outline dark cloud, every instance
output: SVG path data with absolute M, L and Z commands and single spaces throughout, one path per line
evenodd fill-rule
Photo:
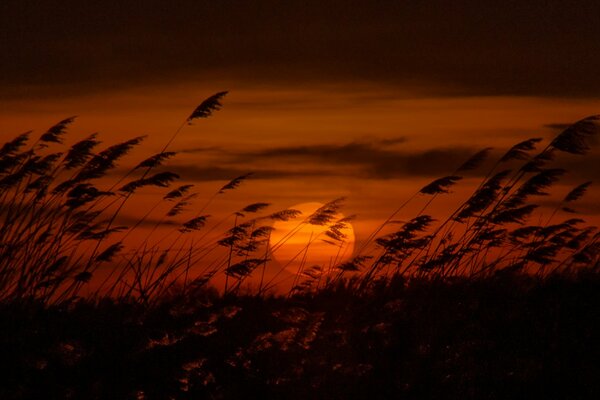
M 405 143 L 407 140 L 407 138 L 403 136 L 397 136 L 399 137 L 395 137 L 386 139 L 381 139 L 377 142 L 381 145 L 386 146 L 391 146 Z
M 553 135 L 557 133 L 559 133 L 567 128 L 572 124 L 569 123 L 550 123 L 552 124 L 547 124 L 543 126 L 553 131 L 552 133 Z
M 290 163 L 310 162 L 314 165 L 324 164 L 342 167 L 359 166 L 363 177 L 380 178 L 384 179 L 407 175 L 428 176 L 452 171 L 474 153 L 473 149 L 459 147 L 453 148 L 443 148 L 424 151 L 409 152 L 405 150 L 396 150 L 383 147 L 381 142 L 370 143 L 358 142 L 352 142 L 347 144 L 333 145 L 291 146 L 274 148 L 238 155 L 236 161 L 251 164 L 263 162 L 267 159 L 285 160 Z
M 191 154 L 198 153 L 206 153 L 217 152 L 215 153 L 223 152 L 222 148 L 218 146 L 210 146 L 206 147 L 198 147 L 179 149 L 175 152 L 180 153 L 187 153 Z
M 573 218 L 580 218 L 586 221 L 589 217 L 600 215 L 600 205 L 592 200 L 585 199 L 579 200 L 575 203 L 566 205 L 562 204 L 559 198 L 538 197 L 538 198 L 533 199 L 533 203 L 551 210 L 565 206 L 575 212 L 566 212 L 559 209 L 551 221 L 553 223 L 559 223 L 562 221 Z M 586 197 L 591 198 L 598 195 L 598 192 L 594 193 L 589 193 Z M 583 223 L 581 227 L 586 226 L 588 223 Z
M 257 179 L 282 179 L 294 177 L 314 177 L 343 176 L 367 179 L 388 179 L 412 177 L 437 177 L 450 174 L 481 149 L 468 147 L 449 147 L 424 150 L 414 150 L 385 146 L 382 141 L 375 140 L 371 142 L 352 142 L 344 144 L 321 144 L 297 146 L 286 146 L 241 152 L 223 152 L 218 160 L 221 166 L 177 165 L 169 168 L 186 179 L 195 180 L 226 180 L 253 171 Z M 569 180 L 600 180 L 600 170 L 591 167 L 600 161 L 597 149 L 587 156 L 576 156 L 559 153 L 553 165 L 569 171 Z M 484 176 L 491 166 L 508 149 L 497 149 L 492 152 L 488 160 L 479 169 L 466 173 L 472 176 Z
M 178 226 L 182 224 L 165 218 L 151 217 L 147 217 L 143 220 L 138 216 L 131 215 L 125 214 L 120 214 L 116 219 L 115 224 L 118 226 L 123 226 L 132 227 L 136 226 L 149 227 L 153 227 L 157 225 L 168 226 Z
M 471 0 L 414 2 L 331 0 L 327 1 L 259 0 L 249 2 L 182 0 L 178 2 L 105 0 L 100 2 L 19 0 L 3 0 L 0 4 L 0 96 L 22 97 L 46 95 L 51 97 L 138 85 L 161 84 L 199 80 L 210 82 L 220 79 L 246 83 L 285 83 L 369 81 L 403 88 L 419 86 L 440 94 L 504 94 L 597 97 L 600 92 L 600 24 L 596 21 L 600 11 L 600 2 L 593 0 L 566 2 L 562 0 L 492 1 Z
M 376 141 L 372 143 L 355 142 L 337 145 L 330 144 L 324 145 L 291 146 L 244 152 L 235 152 L 221 155 L 220 164 L 226 166 L 173 165 L 169 169 L 181 175 L 183 179 L 198 180 L 227 180 L 239 175 L 252 171 L 257 179 L 281 179 L 300 176 L 305 177 L 348 176 L 361 178 L 386 179 L 411 176 L 434 176 L 450 173 L 471 156 L 477 150 L 462 147 L 437 149 L 412 152 L 383 148 L 381 142 Z
M 594 152 L 585 156 L 574 156 L 570 155 L 560 156 L 558 158 L 554 163 L 556 167 L 565 169 L 569 172 L 568 179 L 578 181 L 584 181 L 589 180 L 600 183 L 600 169 L 596 167 L 600 164 L 600 153 L 597 148 Z
M 177 173 L 183 180 L 196 181 L 227 181 L 239 176 L 252 172 L 251 179 L 283 179 L 293 177 L 322 176 L 328 176 L 341 175 L 341 173 L 332 170 L 322 169 L 301 169 L 297 170 L 289 169 L 273 169 L 253 166 L 245 167 L 226 167 L 202 166 L 187 164 L 177 164 L 168 167 L 169 171 Z

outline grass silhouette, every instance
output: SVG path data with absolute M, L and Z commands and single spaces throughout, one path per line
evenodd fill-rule
M 1 398 L 365 398 L 513 398 L 517 397 L 590 398 L 598 395 L 599 257 L 599 233 L 575 214 L 574 205 L 588 190 L 590 181 L 575 186 L 540 224 L 529 224 L 538 209 L 535 199 L 546 194 L 565 172 L 551 164 L 562 154 L 585 155 L 589 149 L 587 138 L 598 133 L 600 116 L 591 116 L 573 124 L 537 152 L 541 139 L 533 138 L 514 145 L 494 162 L 470 196 L 441 221 L 425 213 L 437 198 L 448 195 L 466 174 L 486 166 L 492 150 L 485 147 L 447 175 L 428 183 L 402 204 L 366 238 L 349 261 L 336 260 L 329 266 L 301 265 L 288 292 L 275 295 L 279 274 L 264 278 L 272 256 L 304 225 L 326 226 L 326 232 L 311 238 L 298 258 L 317 240 L 342 248 L 349 218 L 337 218 L 344 199 L 334 199 L 306 217 L 278 243 L 270 244 L 271 223 L 296 219 L 300 213 L 292 209 L 268 212 L 269 203 L 248 204 L 217 223 L 206 212 L 211 204 L 252 177 L 250 173 L 236 177 L 218 189 L 202 206 L 193 205 L 197 195 L 189 184 L 172 187 L 178 176 L 162 167 L 174 155 L 169 148 L 184 127 L 221 109 L 225 91 L 205 99 L 172 135 L 160 152 L 141 162 L 113 183 L 105 184 L 120 161 L 144 140 L 141 136 L 95 151 L 101 143 L 94 134 L 57 153 L 75 117 L 64 119 L 31 143 L 31 132 L 23 133 L 0 147 L 0 318 L 3 328 L 0 341 L 4 367 Z M 132 227 L 118 226 L 124 205 L 147 187 L 161 188 L 165 192 Z M 166 204 L 169 209 L 135 247 L 127 249 L 125 239 Z M 399 225 L 394 218 L 417 197 L 427 201 L 415 217 Z M 224 274 L 226 281 L 221 293 L 211 286 L 213 279 Z M 153 236 L 163 224 L 172 231 L 157 238 Z M 99 268 L 110 268 L 110 274 L 97 278 Z M 251 279 L 259 282 L 252 290 L 243 285 Z M 186 215 L 185 221 L 165 223 Z M 215 240 L 209 234 L 223 230 Z M 208 254 L 220 254 L 209 262 Z

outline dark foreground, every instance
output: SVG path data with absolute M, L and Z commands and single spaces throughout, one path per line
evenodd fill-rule
M 497 277 L 476 281 L 391 283 L 374 289 L 369 295 L 358 295 L 342 287 L 311 296 L 291 299 L 244 297 L 220 298 L 206 290 L 186 299 L 172 297 L 150 310 L 132 303 L 103 301 L 96 305 L 82 302 L 63 308 L 42 309 L 33 305 L 4 305 L 0 311 L 1 399 L 202 399 L 317 398 L 496 399 L 539 398 L 550 399 L 600 399 L 600 277 L 596 273 L 574 278 L 549 278 L 543 283 L 527 277 Z

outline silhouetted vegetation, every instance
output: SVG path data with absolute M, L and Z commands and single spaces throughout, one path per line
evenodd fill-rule
M 554 276 L 544 280 L 530 276 L 509 274 L 479 279 L 457 278 L 449 282 L 420 279 L 407 282 L 400 278 L 378 282 L 369 292 L 358 295 L 351 285 L 339 283 L 316 293 L 294 297 L 221 296 L 210 290 L 166 296 L 149 309 L 138 303 L 105 299 L 97 303 L 82 301 L 63 308 L 35 303 L 3 306 L 0 311 L 2 363 L 6 366 L 0 391 L 2 399 L 74 398 L 97 399 L 298 398 L 398 398 L 433 399 L 596 398 L 600 394 L 599 367 L 600 303 L 598 274 L 581 274 L 575 277 Z
M 600 303 L 599 267 L 600 235 L 578 215 L 575 204 L 589 189 L 590 181 L 577 185 L 544 217 L 532 218 L 539 205 L 535 203 L 566 171 L 551 165 L 561 154 L 584 155 L 589 149 L 587 138 L 598 133 L 600 116 L 587 117 L 566 129 L 537 153 L 538 138 L 527 139 L 507 150 L 488 170 L 472 194 L 444 219 L 425 214 L 432 202 L 448 193 L 468 173 L 488 166 L 491 148 L 480 150 L 449 174 L 421 187 L 359 245 L 350 260 L 336 259 L 329 265 L 300 265 L 290 291 L 276 295 L 278 273 L 265 280 L 271 257 L 304 225 L 326 226 L 324 234 L 312 236 L 299 257 L 317 240 L 341 249 L 347 239 L 344 230 L 352 218 L 338 217 L 344 199 L 334 199 L 307 216 L 294 209 L 266 212 L 270 204 L 262 202 L 245 205 L 218 223 L 206 212 L 213 202 L 253 177 L 250 173 L 231 179 L 199 206 L 193 184 L 170 187 L 180 177 L 161 168 L 175 153 L 167 150 L 184 127 L 219 110 L 226 91 L 205 99 L 173 134 L 160 152 L 137 164 L 114 182 L 110 180 L 119 161 L 144 140 L 141 136 L 95 151 L 100 144 L 95 134 L 57 152 L 74 117 L 61 121 L 30 144 L 31 131 L 18 136 L 0 148 L 0 316 L 3 328 L 0 343 L 5 371 L 0 398 L 368 398 L 532 398 L 594 398 L 598 396 Z M 166 191 L 142 218 L 129 227 L 118 225 L 124 205 L 148 186 Z M 130 249 L 124 240 L 163 208 L 152 231 Z M 300 217 L 298 224 L 277 243 L 270 242 L 273 221 L 289 221 Z M 400 223 L 394 219 L 409 203 L 422 198 L 426 203 L 414 218 Z M 212 287 L 213 278 L 225 275 L 225 284 L 221 293 Z M 164 225 L 171 231 L 156 238 L 151 234 Z M 97 277 L 100 267 L 111 272 Z

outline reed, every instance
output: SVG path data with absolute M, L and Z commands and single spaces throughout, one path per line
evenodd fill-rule
M 105 184 L 121 160 L 144 140 L 142 135 L 95 152 L 100 143 L 95 133 L 65 149 L 64 139 L 75 117 L 63 119 L 32 142 L 30 131 L 19 135 L 0 147 L 0 302 L 34 300 L 49 304 L 70 302 L 86 293 L 97 300 L 107 296 L 138 299 L 142 304 L 150 304 L 183 280 L 185 288 L 209 285 L 215 276 L 225 275 L 225 293 L 234 294 L 259 271 L 260 283 L 255 294 L 261 296 L 281 283 L 279 278 L 286 264 L 267 281 L 264 274 L 273 255 L 306 225 L 326 226 L 326 233 L 312 237 L 296 257 L 304 261 L 312 243 L 322 241 L 341 249 L 346 238 L 342 231 L 352 218 L 336 219 L 344 199 L 334 199 L 301 220 L 279 243 L 270 243 L 271 221 L 298 218 L 298 210 L 285 210 L 263 215 L 269 203 L 261 202 L 247 205 L 215 224 L 205 211 L 220 197 L 252 178 L 252 172 L 235 178 L 221 187 L 201 206 L 193 205 L 197 197 L 190 183 L 170 188 L 180 176 L 160 168 L 177 153 L 167 150 L 184 127 L 219 110 L 226 92 L 220 92 L 204 100 L 183 122 L 160 151 L 137 164 L 112 184 Z M 542 140 L 535 137 L 518 143 L 497 159 L 470 196 L 447 216 L 435 217 L 424 213 L 438 196 L 448 196 L 466 172 L 479 169 L 492 154 L 492 148 L 483 148 L 447 175 L 433 180 L 410 197 L 365 239 L 350 261 L 343 261 L 340 254 L 328 265 L 308 265 L 302 261 L 288 295 L 296 295 L 337 286 L 342 282 L 352 282 L 355 291 L 370 290 L 384 280 L 415 278 L 448 279 L 458 276 L 481 277 L 516 270 L 544 277 L 557 273 L 572 273 L 583 265 L 596 271 L 598 267 L 599 233 L 582 219 L 571 218 L 574 203 L 584 196 L 592 182 L 586 182 L 575 187 L 556 205 L 544 225 L 529 224 L 538 209 L 535 199 L 546 194 L 566 171 L 550 165 L 562 153 L 585 155 L 589 149 L 588 139 L 598 133 L 599 116 L 590 116 L 568 127 L 536 154 L 536 147 Z M 116 225 L 125 204 L 137 193 L 151 187 L 165 190 L 144 215 L 130 227 Z M 394 217 L 409 203 L 423 198 L 427 199 L 418 214 L 391 233 L 379 234 L 394 223 Z M 127 248 L 124 241 L 149 218 L 165 207 L 169 209 L 159 216 L 151 232 L 134 248 Z M 95 291 L 85 290 L 100 268 L 111 269 Z M 173 219 L 191 211 L 195 215 L 173 225 Z M 231 218 L 233 223 L 223 234 L 213 234 Z M 169 233 L 154 238 L 157 229 L 167 227 Z M 562 222 L 552 223 L 555 217 L 568 215 Z M 222 254 L 209 262 L 210 254 Z

